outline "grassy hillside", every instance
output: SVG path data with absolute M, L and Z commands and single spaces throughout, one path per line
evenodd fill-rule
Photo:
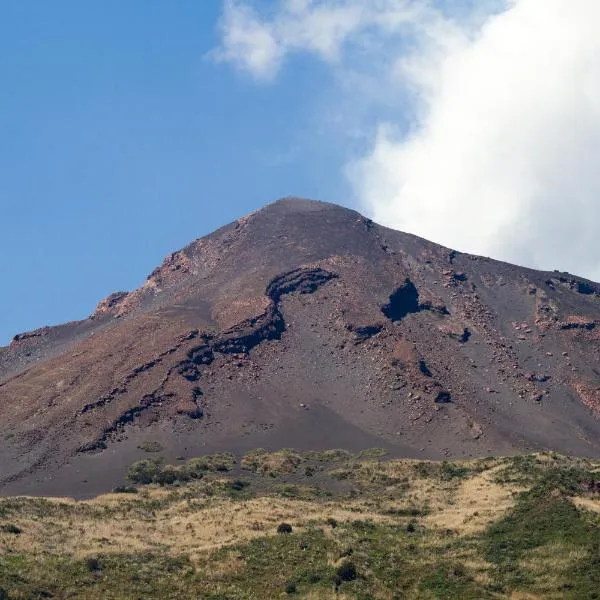
M 354 456 L 342 451 L 301 453 L 286 449 L 273 454 L 258 450 L 240 458 L 225 454 L 203 457 L 170 467 L 152 458 L 131 467 L 131 482 L 115 493 L 81 502 L 62 499 L 0 498 L 0 599 L 198 599 L 215 600 L 287 598 L 326 599 L 467 599 L 508 598 L 512 600 L 600 598 L 600 463 L 548 454 L 522 457 L 439 463 L 387 459 L 376 449 Z M 161 448 L 148 445 L 148 457 L 159 456 Z

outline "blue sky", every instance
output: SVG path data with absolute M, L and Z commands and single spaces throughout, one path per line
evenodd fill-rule
M 200 0 L 102 0 L 0 0 L 0 264 L 3 286 L 0 296 L 0 345 L 17 332 L 85 317 L 112 291 L 136 288 L 167 253 L 281 196 L 296 195 L 331 201 L 357 208 L 379 222 L 460 250 L 539 268 L 565 270 L 600 281 L 600 94 L 599 0 Z
M 348 187 L 339 175 L 344 155 L 317 131 L 313 109 L 320 100 L 319 87 L 328 77 L 326 70 L 310 59 L 297 58 L 276 85 L 263 86 L 244 75 L 205 57 L 218 43 L 219 1 L 106 0 L 102 2 L 2 0 L 0 6 L 0 265 L 4 284 L 0 298 L 0 345 L 19 331 L 88 316 L 99 299 L 116 290 L 137 287 L 166 254 L 223 224 L 283 195 L 293 194 L 348 203 Z

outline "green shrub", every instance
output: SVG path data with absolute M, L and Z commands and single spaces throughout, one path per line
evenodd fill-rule
M 21 528 L 13 524 L 5 524 L 1 526 L 0 527 L 0 531 L 11 534 L 16 535 L 20 535 L 22 532 Z
M 139 444 L 137 448 L 144 451 L 148 453 L 154 453 L 161 452 L 164 448 L 158 441 L 147 440 Z
M 256 449 L 245 454 L 240 463 L 242 468 L 262 475 L 274 477 L 286 473 L 293 473 L 305 459 L 301 454 L 291 449 L 283 449 L 276 452 L 269 452 L 263 449 Z
M 288 583 L 285 588 L 285 592 L 289 595 L 297 593 L 297 587 L 295 583 Z
M 102 570 L 102 568 L 98 559 L 93 557 L 88 557 L 85 562 L 86 567 L 88 571 L 93 572 L 97 572 Z
M 344 581 L 354 581 L 357 577 L 357 572 L 356 567 L 354 563 L 350 561 L 344 561 L 336 570 L 336 576 L 339 580 Z
M 291 534 L 293 530 L 292 526 L 290 524 L 286 523 L 282 523 L 278 526 L 277 531 L 277 533 L 282 534 Z
M 112 491 L 112 493 L 119 494 L 136 494 L 138 493 L 138 489 L 136 487 L 132 486 L 116 486 Z
M 171 466 L 166 466 L 158 471 L 153 478 L 153 482 L 163 486 L 166 485 L 171 485 L 178 481 L 184 480 L 190 476 L 184 471 L 180 471 L 176 468 Z
M 129 469 L 127 478 L 134 483 L 142 484 L 146 485 L 152 483 L 160 470 L 160 461 L 147 459 L 146 460 L 136 461 Z
M 352 458 L 352 454 L 346 450 L 338 449 L 330 449 L 332 450 L 314 451 L 310 451 L 305 454 L 306 458 L 310 460 L 314 460 L 320 462 L 337 462 L 349 460 Z
M 387 450 L 380 448 L 369 448 L 371 449 L 366 449 L 362 451 L 358 454 L 358 459 L 376 458 L 382 458 L 388 454 Z
M 233 454 L 229 453 L 218 453 L 211 455 L 206 455 L 190 459 L 186 464 L 186 469 L 191 478 L 201 478 L 205 472 L 227 472 L 232 470 L 235 466 L 236 460 Z
M 241 468 L 252 472 L 258 472 L 259 468 L 263 463 L 264 458 L 269 454 L 267 450 L 260 448 L 247 452 L 242 458 L 240 462 Z
M 465 478 L 471 474 L 471 470 L 457 464 L 443 461 L 440 467 L 440 477 L 443 481 L 447 481 L 451 480 L 455 478 Z
M 230 490 L 237 491 L 241 491 L 250 485 L 248 482 L 241 480 L 237 479 L 228 483 L 227 486 Z

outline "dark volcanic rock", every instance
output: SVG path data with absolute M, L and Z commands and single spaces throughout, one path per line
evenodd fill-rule
M 414 236 L 386 229 L 348 209 L 323 203 L 286 198 L 237 221 L 168 256 L 139 290 L 109 295 L 89 319 L 18 335 L 0 354 L 0 491 L 81 495 L 107 490 L 119 484 L 128 465 L 141 457 L 138 444 L 152 437 L 161 441 L 166 459 L 220 450 L 240 451 L 254 447 L 347 448 L 383 447 L 400 456 L 444 458 L 551 449 L 566 453 L 600 456 L 600 285 L 567 274 L 543 273 L 449 250 Z
M 418 312 L 421 308 L 419 304 L 419 294 L 413 282 L 407 278 L 404 283 L 393 292 L 389 298 L 389 302 L 383 305 L 381 309 L 383 313 L 390 321 L 395 322 L 402 320 L 408 314 Z
M 446 391 L 441 391 L 436 395 L 435 402 L 441 404 L 447 404 L 452 402 L 452 398 L 450 393 Z

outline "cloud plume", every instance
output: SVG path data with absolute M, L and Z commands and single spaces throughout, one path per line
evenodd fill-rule
M 600 22 L 600 4 L 595 0 L 518 0 L 463 3 L 459 14 L 451 2 L 410 0 L 283 0 L 268 14 L 243 2 L 228 1 L 223 19 L 223 43 L 218 55 L 261 79 L 274 79 L 290 53 L 307 52 L 330 65 L 338 81 L 350 78 L 358 83 L 352 88 L 339 85 L 339 93 L 361 95 L 376 104 L 379 89 L 381 104 L 393 102 L 394 110 L 372 126 L 372 136 L 363 154 L 346 167 L 362 208 L 381 223 L 416 234 L 457 249 L 541 268 L 559 268 L 600 279 L 600 245 L 597 241 L 600 218 L 600 39 L 595 25 Z

